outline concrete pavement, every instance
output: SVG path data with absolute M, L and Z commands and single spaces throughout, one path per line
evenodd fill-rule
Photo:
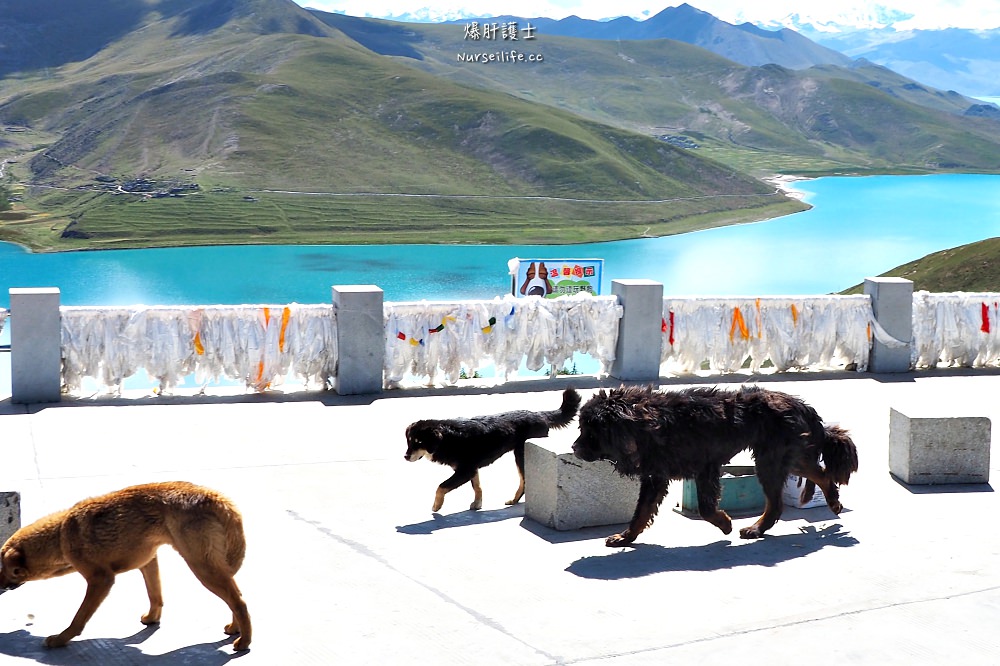
M 535 665 L 574 664 L 994 664 L 1000 654 L 1000 535 L 996 524 L 1000 500 L 991 485 L 906 487 L 888 475 L 887 456 L 889 405 L 944 402 L 992 419 L 994 443 L 1000 421 L 1000 373 L 981 370 L 925 372 L 891 376 L 828 373 L 664 379 L 665 387 L 750 381 L 802 396 L 825 418 L 851 430 L 860 454 L 860 471 L 841 492 L 845 510 L 838 518 L 824 508 L 786 511 L 782 520 L 760 541 L 741 541 L 737 530 L 754 519 L 738 519 L 732 535 L 669 510 L 679 502 L 681 483 L 674 483 L 658 518 L 633 547 L 609 550 L 602 541 L 614 526 L 559 533 L 524 518 L 524 505 L 505 507 L 518 482 L 510 455 L 483 471 L 484 509 L 471 513 L 472 490 L 466 486 L 448 495 L 439 515 L 430 512 L 435 487 L 450 471 L 427 461 L 404 462 L 404 427 L 415 419 L 492 413 L 517 408 L 554 409 L 567 382 L 586 396 L 603 383 L 591 377 L 513 382 L 497 388 L 401 389 L 377 396 L 343 397 L 328 393 L 65 400 L 57 405 L 16 406 L 0 395 L 0 490 L 19 490 L 23 523 L 84 498 L 134 483 L 184 478 L 228 493 L 244 513 L 248 542 L 246 562 L 237 576 L 254 622 L 252 650 L 236 656 L 221 629 L 230 616 L 224 603 L 200 586 L 171 548 L 160 549 L 165 606 L 160 627 L 146 628 L 137 621 L 147 604 L 140 574 L 124 573 L 83 634 L 65 649 L 45 650 L 42 639 L 66 627 L 84 595 L 80 575 L 32 583 L 0 596 L 0 663 L 109 664 L 292 664 Z M 992 455 L 991 476 L 995 485 L 1000 456 Z

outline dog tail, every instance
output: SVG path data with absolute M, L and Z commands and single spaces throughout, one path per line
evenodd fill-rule
M 847 431 L 837 425 L 825 426 L 822 449 L 822 455 L 827 474 L 837 485 L 847 485 L 851 474 L 858 470 L 858 457 L 856 447 Z
M 581 402 L 581 396 L 574 388 L 568 388 L 564 391 L 561 407 L 557 410 L 543 412 L 543 417 L 550 428 L 563 428 L 570 424 L 576 415 Z

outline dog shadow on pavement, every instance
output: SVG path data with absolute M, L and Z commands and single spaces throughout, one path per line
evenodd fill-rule
M 820 529 L 810 525 L 800 528 L 799 534 L 771 535 L 749 542 L 735 542 L 727 539 L 696 546 L 667 547 L 656 544 L 637 543 L 600 555 L 587 556 L 574 561 L 565 571 L 583 578 L 609 580 L 637 578 L 660 573 L 691 571 L 711 571 L 746 566 L 774 566 L 782 562 L 802 557 L 829 547 L 852 547 L 860 542 L 843 530 L 841 524 L 833 524 Z
M 158 630 L 158 626 L 149 626 L 131 636 L 123 638 L 76 638 L 63 648 L 48 648 L 43 645 L 44 637 L 32 634 L 23 629 L 7 633 L 0 633 L 0 658 L 7 656 L 31 659 L 38 663 L 60 666 L 76 666 L 82 663 L 102 663 L 101 654 L 113 656 L 110 662 L 164 666 L 196 663 L 200 666 L 221 666 L 231 660 L 249 652 L 232 653 L 232 637 L 226 637 L 215 642 L 189 645 L 167 653 L 155 655 L 143 653 L 136 645 L 143 643 Z M 219 650 L 228 649 L 228 653 Z
M 443 529 L 498 522 L 506 520 L 524 517 L 524 503 L 514 505 L 492 510 L 481 510 L 475 511 L 469 510 L 448 514 L 434 513 L 432 519 L 408 525 L 397 526 L 395 531 L 405 534 L 428 535 Z

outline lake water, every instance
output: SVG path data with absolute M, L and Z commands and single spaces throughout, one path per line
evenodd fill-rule
M 376 284 L 384 290 L 386 301 L 491 298 L 509 291 L 507 260 L 516 256 L 538 258 L 604 258 L 604 291 L 609 294 L 612 278 L 645 278 L 663 282 L 668 295 L 755 295 L 834 293 L 927 253 L 1000 235 L 1000 175 L 936 175 L 928 176 L 833 177 L 795 183 L 813 210 L 769 221 L 662 238 L 569 246 L 238 246 L 32 254 L 15 245 L 0 243 L 0 307 L 7 307 L 10 287 L 59 286 L 64 305 L 329 303 L 333 284 Z

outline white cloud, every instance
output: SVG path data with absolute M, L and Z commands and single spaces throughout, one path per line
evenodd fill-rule
M 851 0 L 847 2 L 830 2 L 826 0 L 757 0 L 753 4 L 739 0 L 702 0 L 701 8 L 731 22 L 744 20 L 765 22 L 779 20 L 792 14 L 816 22 L 826 22 L 863 27 L 883 27 L 891 24 L 898 30 L 954 27 L 983 29 L 1000 26 L 1000 4 L 995 0 Z
M 833 3 L 829 0 L 689 0 L 689 4 L 731 23 L 751 22 L 778 23 L 792 14 L 813 22 L 871 27 L 893 23 L 897 29 L 929 29 L 951 27 L 982 29 L 1000 27 L 1000 2 L 996 0 L 851 0 Z M 512 15 L 528 17 L 544 16 L 558 18 L 574 15 L 590 19 L 612 18 L 623 15 L 644 19 L 654 15 L 667 6 L 677 6 L 683 1 L 621 0 L 611 5 L 603 0 L 295 0 L 301 5 L 327 11 L 382 18 L 414 14 L 433 19 L 455 18 L 472 15 Z

